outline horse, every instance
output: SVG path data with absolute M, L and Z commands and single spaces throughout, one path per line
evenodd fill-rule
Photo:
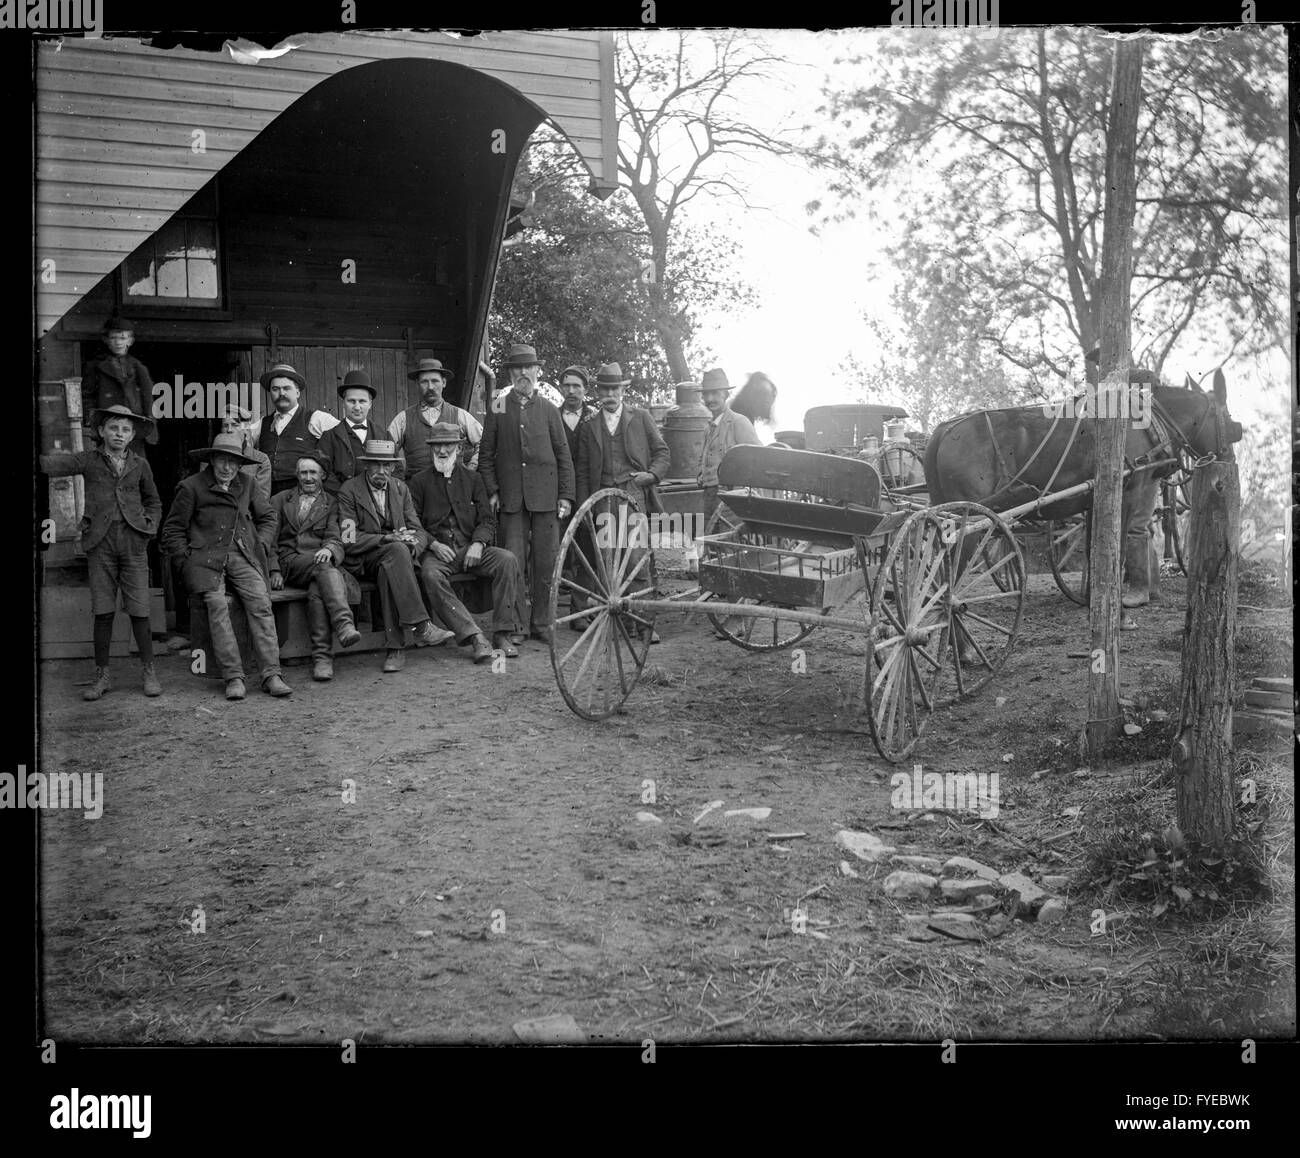
M 926 447 L 925 472 L 931 502 L 973 501 L 999 512 L 1093 479 L 1095 472 L 1094 420 L 1080 413 L 1080 405 L 1063 404 L 973 411 L 937 426 Z M 1127 467 L 1164 459 L 1177 459 L 1183 450 L 1197 458 L 1222 457 L 1242 436 L 1242 426 L 1228 417 L 1224 375 L 1216 369 L 1212 396 L 1189 379 L 1188 387 L 1150 386 L 1148 407 L 1130 421 L 1124 440 Z M 1161 466 L 1128 474 L 1124 482 L 1122 508 L 1124 589 L 1120 600 L 1124 607 L 1138 607 L 1150 602 L 1148 529 L 1154 510 L 1161 480 L 1177 470 L 1177 460 Z M 1061 519 L 1091 508 L 1092 490 L 1042 507 L 1035 517 Z

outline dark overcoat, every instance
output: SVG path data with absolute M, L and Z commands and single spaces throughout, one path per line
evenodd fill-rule
M 574 471 L 565 428 L 556 407 L 535 391 L 527 406 L 522 406 L 518 392 L 510 388 L 494 398 L 486 418 L 478 465 L 489 495 L 498 497 L 501 511 L 508 513 L 556 511 L 559 498 L 573 502 L 575 486 Z
M 162 547 L 166 554 L 181 560 L 187 589 L 193 594 L 216 590 L 224 571 L 226 556 L 232 545 L 267 578 L 265 554 L 274 550 L 275 512 L 246 475 L 237 472 L 228 491 L 218 490 L 213 472 L 201 470 L 179 482 L 162 531 Z

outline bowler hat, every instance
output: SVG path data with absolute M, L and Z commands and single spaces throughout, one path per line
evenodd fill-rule
M 523 367 L 531 365 L 540 365 L 534 346 L 523 344 L 513 344 L 502 364 L 507 368 L 514 367 Z
M 632 380 L 624 377 L 620 364 L 615 361 L 601 366 L 597 373 L 595 383 L 596 388 L 618 386 L 627 386 Z
M 365 370 L 355 369 L 347 372 L 342 383 L 337 390 L 338 397 L 342 397 L 349 388 L 363 388 L 368 391 L 372 399 L 377 398 L 377 390 L 372 385 L 368 374 Z
M 576 365 L 565 368 L 559 376 L 558 382 L 563 383 L 564 378 L 570 374 L 581 377 L 585 387 L 590 388 L 591 382 L 590 376 L 587 370 Z
M 436 358 L 424 358 L 419 361 L 414 369 L 408 372 L 408 379 L 416 381 L 423 372 L 436 372 L 442 375 L 444 379 L 450 380 L 454 375 L 453 371 L 443 366 L 440 360 Z
M 440 422 L 433 425 L 431 436 L 426 439 L 426 444 L 432 444 L 459 443 L 462 439 L 462 433 L 459 425 L 452 423 Z
M 115 313 L 105 322 L 101 332 L 106 335 L 113 332 L 129 332 L 134 333 L 135 327 L 130 321 Z
M 701 384 L 701 391 L 720 390 L 729 392 L 732 388 L 723 369 L 719 368 L 714 368 L 705 372 Z
M 254 465 L 258 461 L 243 454 L 243 439 L 240 435 L 219 433 L 215 437 L 211 447 L 201 448 L 189 452 L 192 459 L 204 462 L 210 462 L 215 453 L 224 453 L 236 458 L 243 464 Z
M 263 388 L 269 390 L 271 382 L 274 378 L 283 377 L 291 379 L 302 389 L 307 389 L 306 379 L 290 365 L 286 363 L 281 363 L 268 368 L 260 377 L 260 382 Z
M 398 463 L 400 460 L 396 452 L 396 443 L 390 440 L 367 440 L 364 445 L 364 453 L 356 456 L 358 461 L 383 462 Z

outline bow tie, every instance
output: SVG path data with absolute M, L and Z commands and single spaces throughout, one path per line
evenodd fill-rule
M 363 431 L 367 429 L 366 424 L 351 424 L 353 429 Z

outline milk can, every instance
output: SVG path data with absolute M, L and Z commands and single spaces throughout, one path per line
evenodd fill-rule
M 707 432 L 712 416 L 701 400 L 701 385 L 697 382 L 684 382 L 676 385 L 676 406 L 669 411 L 662 424 L 662 434 L 670 452 L 669 478 L 696 480 Z

